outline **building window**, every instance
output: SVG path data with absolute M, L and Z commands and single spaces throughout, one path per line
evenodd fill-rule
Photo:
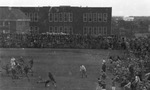
M 73 34 L 73 27 L 70 26 L 69 29 L 69 33 L 72 34 Z
M 90 27 L 86 27 L 86 34 L 90 34 Z
M 27 13 L 24 14 L 28 17 L 29 17 L 29 14 Z
M 84 29 L 85 30 L 85 34 L 88 34 L 88 29 L 90 28 L 86 26 Z
M 68 26 L 67 29 L 67 33 L 70 34 L 70 26 Z
M 98 32 L 99 28 L 98 26 L 96 32 L 95 30 L 97 36 L 98 34 L 99 36 Z
M 53 31 L 53 27 L 51 26 L 49 26 L 49 33 L 52 33 Z
M 102 22 L 102 14 L 100 13 L 98 13 L 98 22 Z
M 33 29 L 32 25 L 30 28 L 30 31 L 34 30 Z
M 38 34 L 39 32 L 39 27 L 35 26 L 35 33 Z
M 102 27 L 99 27 L 98 30 L 98 34 L 101 35 L 102 35 Z
M 30 13 L 29 16 L 32 22 L 33 20 L 34 22 L 33 16 L 34 18 L 33 13 Z
M 34 21 L 37 22 L 38 22 L 38 13 L 34 13 Z
M 70 22 L 70 17 L 71 19 L 70 14 L 70 13 L 68 13 L 68 22 Z
M 64 26 L 64 33 L 67 33 L 68 28 L 66 27 L 68 26 Z
M 70 33 L 70 30 L 68 25 L 67 28 L 67 33 Z
M 92 34 L 92 29 L 94 28 L 90 27 L 89 28 L 89 34 Z
M 70 13 L 70 22 L 73 22 L 73 13 Z
M 5 21 L 4 24 L 6 26 L 10 25 L 9 24 L 9 22 Z
M 58 27 L 56 25 L 54 28 L 54 32 L 57 33 L 58 33 Z
M 93 22 L 97 22 L 97 13 L 93 13 Z
M 58 14 L 56 13 L 54 13 L 54 22 L 58 22 Z
M 67 18 L 67 22 L 69 22 L 69 13 L 66 13 Z
M 107 35 L 107 27 L 103 27 L 103 31 L 104 35 Z
M 103 22 L 107 22 L 107 13 L 104 13 L 103 16 Z
M 87 28 L 85 27 L 83 27 L 83 34 L 87 34 L 86 31 Z
M 64 13 L 64 22 L 67 22 L 68 18 L 68 17 L 67 13 Z
M 88 22 L 92 22 L 92 13 L 88 13 Z
M 60 33 L 63 33 L 63 27 L 61 26 L 58 28 L 60 29 Z
M 96 34 L 97 28 L 98 27 L 95 27 L 93 28 L 94 32 L 95 36 L 97 33 Z
M 94 33 L 94 27 L 91 27 L 91 35 L 95 34 Z
M 72 26 L 71 29 L 71 34 L 74 34 L 74 31 L 72 30 L 74 30 Z
M 33 33 L 33 27 L 31 25 L 30 29 L 30 33 Z
M 101 32 L 103 36 L 104 34 L 104 29 L 105 28 L 101 27 Z
M 49 13 L 49 22 L 53 22 L 53 13 Z
M 73 21 L 73 14 L 72 13 L 68 13 L 67 16 L 68 16 L 68 20 L 66 21 L 71 22 Z
M 60 33 L 60 27 L 57 27 L 57 33 Z
M 84 12 L 83 17 L 83 22 L 87 22 L 87 17 L 88 17 L 86 12 L 85 14 Z
M 59 13 L 59 22 L 63 22 L 63 13 Z

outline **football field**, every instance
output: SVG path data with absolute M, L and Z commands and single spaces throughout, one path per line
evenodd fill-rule
M 109 50 L 104 50 L 84 49 L 36 49 L 24 48 L 26 49 L 19 48 L 11 49 L 5 48 L 1 48 L 0 51 L 0 58 L 2 63 L 4 64 L 10 62 L 11 57 L 13 57 L 17 58 L 21 56 L 26 60 L 30 59 L 28 58 L 33 58 L 34 61 L 33 70 L 34 71 L 33 76 L 29 75 L 30 81 L 30 83 L 27 78 L 24 77 L 13 81 L 11 78 L 6 75 L 4 70 L 0 67 L 0 90 L 96 90 L 97 82 L 97 78 L 99 77 L 101 69 L 102 61 L 102 60 L 107 58 L 109 53 L 112 55 L 121 55 L 123 51 Z M 38 81 L 38 77 L 41 76 L 44 80 L 48 79 L 48 72 L 51 72 L 54 76 L 55 79 L 57 83 L 57 88 L 54 88 L 53 85 L 49 84 L 49 87 L 44 88 L 44 84 L 40 83 L 35 83 Z M 82 64 L 86 66 L 88 78 L 81 78 L 79 68 Z M 111 74 L 107 72 L 108 77 L 107 77 L 106 81 L 107 85 L 107 89 L 105 90 L 111 90 L 111 78 L 112 78 Z M 118 87 L 116 90 L 120 90 Z

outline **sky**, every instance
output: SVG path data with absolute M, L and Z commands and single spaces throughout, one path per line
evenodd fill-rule
M 150 16 L 150 0 L 0 0 L 0 6 L 12 6 L 10 7 L 15 6 L 76 6 L 80 7 L 80 6 L 84 7 L 88 6 L 89 7 L 112 7 L 112 16 Z

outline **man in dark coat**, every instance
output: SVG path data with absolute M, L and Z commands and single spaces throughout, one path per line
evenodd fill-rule
M 103 60 L 102 67 L 102 71 L 105 72 L 106 72 L 106 65 L 105 60 Z
M 44 80 L 40 77 L 39 76 L 39 81 L 36 82 L 39 83 L 44 83 L 45 84 L 45 88 L 46 87 L 49 85 L 47 84 L 51 82 L 56 88 L 56 82 L 51 72 L 49 72 L 48 75 L 49 79 L 48 80 Z
M 49 81 L 48 79 L 45 83 L 45 88 L 50 81 L 56 88 L 56 82 L 51 72 L 48 73 Z

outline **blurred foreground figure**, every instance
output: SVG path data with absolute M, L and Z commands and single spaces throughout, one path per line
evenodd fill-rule
M 44 83 L 45 84 L 45 88 L 46 87 L 49 85 L 47 84 L 51 82 L 54 86 L 55 88 L 56 86 L 56 82 L 51 72 L 49 72 L 48 75 L 49 79 L 48 80 L 44 80 L 40 77 L 39 76 L 39 81 L 36 83 Z

